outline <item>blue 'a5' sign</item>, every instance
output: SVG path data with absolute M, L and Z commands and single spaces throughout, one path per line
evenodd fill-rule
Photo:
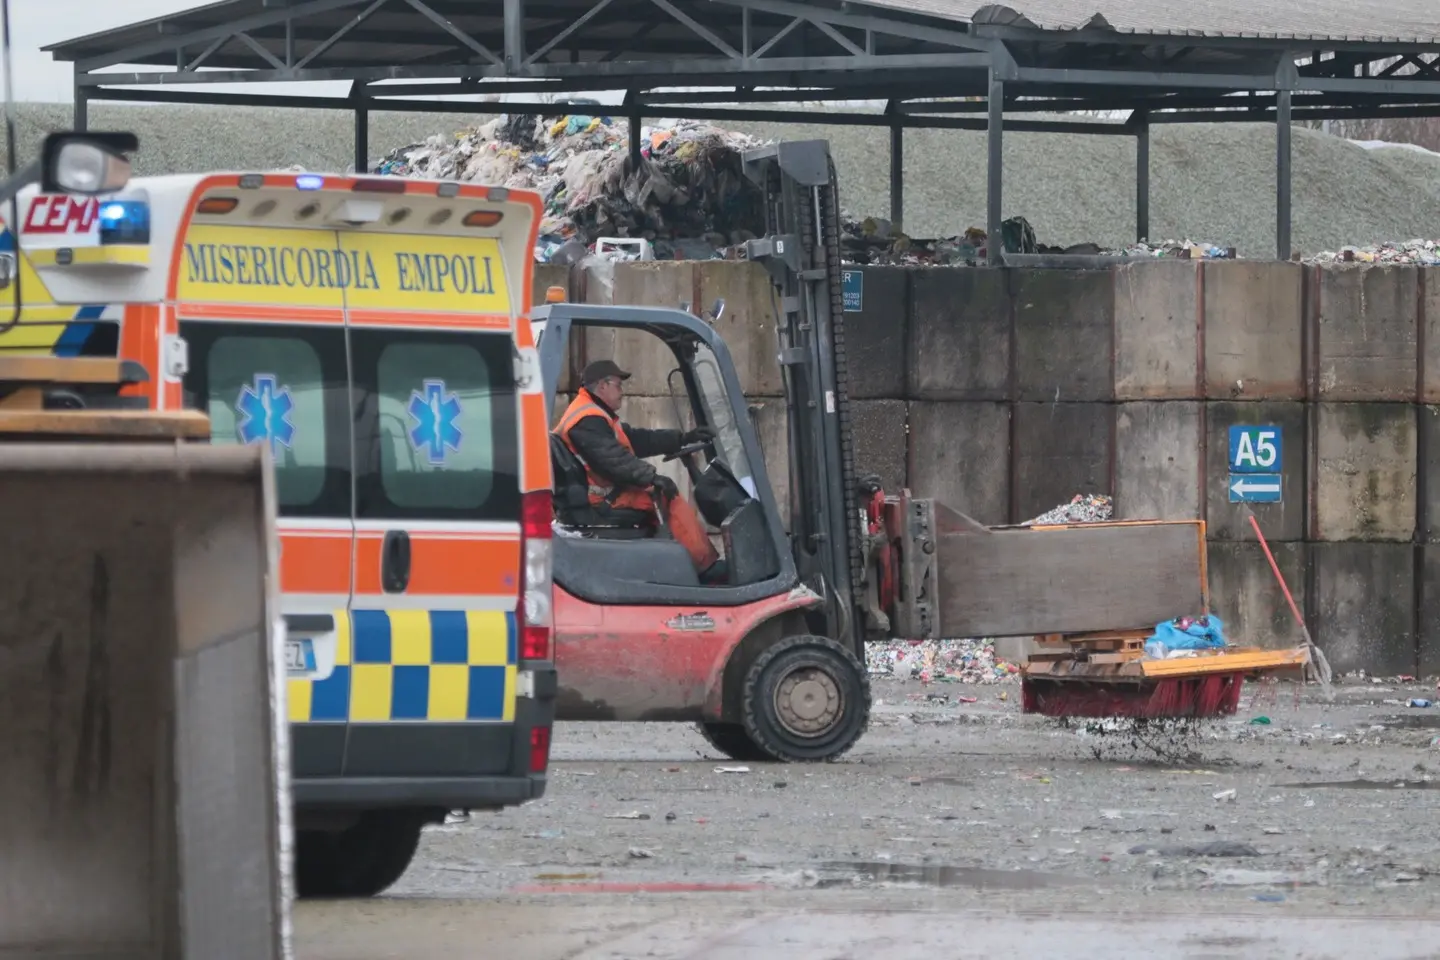
M 1229 428 L 1229 469 L 1231 473 L 1280 473 L 1282 460 L 1282 433 L 1280 427 L 1268 426 L 1235 425 Z

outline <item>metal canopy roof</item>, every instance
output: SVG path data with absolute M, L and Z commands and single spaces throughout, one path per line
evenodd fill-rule
M 1137 221 L 1142 238 L 1148 229 L 1148 128 L 1158 122 L 1273 120 L 1277 125 L 1277 254 L 1289 256 L 1289 125 L 1293 118 L 1440 116 L 1440 30 L 1433 0 L 1014 0 L 1014 7 L 968 0 L 225 0 L 44 48 L 58 60 L 75 63 L 77 125 L 84 127 L 89 101 L 106 100 L 342 108 L 355 111 L 357 167 L 367 163 L 368 111 L 556 113 L 556 94 L 623 89 L 633 155 L 640 155 L 639 122 L 644 117 L 882 125 L 891 130 L 893 219 L 900 220 L 904 128 L 987 129 L 990 133 L 990 229 L 1000 226 L 1000 142 L 1003 129 L 1126 134 L 1137 138 Z M 348 98 L 177 90 L 178 85 L 350 80 Z M 855 100 L 886 100 L 885 112 L 775 111 L 756 103 Z M 1013 114 L 1071 112 L 1078 110 L 1130 111 L 1129 123 L 1017 119 Z M 475 95 L 544 93 L 533 102 L 482 102 Z M 434 96 L 471 94 L 467 101 L 434 100 Z

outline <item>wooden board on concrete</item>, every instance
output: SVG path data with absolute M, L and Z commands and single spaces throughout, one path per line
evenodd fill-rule
M 959 525 L 937 522 L 941 637 L 994 637 L 1125 629 L 1207 611 L 1204 523 L 1196 521 L 1091 524 L 1041 528 L 994 528 L 965 532 Z

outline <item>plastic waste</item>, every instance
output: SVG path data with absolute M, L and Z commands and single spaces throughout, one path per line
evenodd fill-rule
M 1227 645 L 1223 623 L 1219 617 L 1211 615 L 1196 617 L 1183 617 L 1158 624 L 1154 633 L 1147 640 L 1144 647 L 1146 657 L 1154 659 L 1167 659 L 1178 655 L 1182 657 L 1195 650 L 1222 648 Z

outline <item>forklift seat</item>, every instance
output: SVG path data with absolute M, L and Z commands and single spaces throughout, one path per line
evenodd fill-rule
M 555 517 L 560 524 L 591 536 L 607 539 L 643 539 L 654 535 L 654 518 L 643 511 L 590 503 L 588 478 L 584 465 L 558 434 L 552 432 L 549 436 L 553 478 L 553 497 Z

